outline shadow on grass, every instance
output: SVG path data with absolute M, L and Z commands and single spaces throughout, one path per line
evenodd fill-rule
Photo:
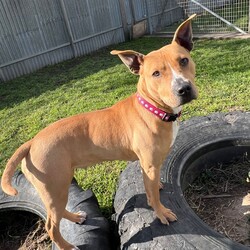
M 19 103 L 27 99 L 38 96 L 48 91 L 52 91 L 62 86 L 71 86 L 73 82 L 84 78 L 88 76 L 96 73 L 101 70 L 104 70 L 110 67 L 113 67 L 120 62 L 110 55 L 108 50 L 102 50 L 94 54 L 69 60 L 55 65 L 46 67 L 34 73 L 20 77 L 10 81 L 0 83 L 0 109 L 3 109 L 5 107 L 10 107 Z
M 137 50 L 142 53 L 147 53 L 152 50 L 157 49 L 168 43 L 165 39 L 140 39 L 112 46 L 95 52 L 91 54 L 73 59 L 51 66 L 46 67 L 28 75 L 22 76 L 10 81 L 0 83 L 0 109 L 7 107 L 11 107 L 30 98 L 36 97 L 48 91 L 52 91 L 62 86 L 66 87 L 71 87 L 74 82 L 81 80 L 98 72 L 122 64 L 119 58 L 110 54 L 110 51 L 114 49 L 123 50 L 130 49 Z M 116 77 L 115 75 L 109 77 Z M 133 82 L 134 85 L 137 82 Z
M 114 49 L 122 50 L 131 49 L 146 54 L 151 51 L 160 48 L 165 45 L 169 44 L 170 40 L 163 38 L 143 38 L 133 41 L 112 46 L 89 55 L 66 61 L 53 66 L 49 66 L 29 75 L 20 77 L 8 82 L 0 83 L 0 109 L 7 107 L 11 107 L 31 98 L 35 98 L 48 91 L 52 91 L 63 86 L 63 91 L 67 91 L 67 88 L 74 87 L 74 83 L 80 80 L 81 82 L 76 90 L 83 92 L 86 90 L 83 82 L 85 78 L 94 74 L 100 71 L 104 71 L 117 65 L 122 64 L 118 57 L 110 55 L 110 51 Z M 203 68 L 203 62 L 210 65 L 211 70 L 208 74 L 213 74 L 213 69 L 216 74 L 225 74 L 228 70 L 244 72 L 249 69 L 248 65 L 248 60 L 237 62 L 240 58 L 244 58 L 245 54 L 244 48 L 248 45 L 249 40 L 240 40 L 216 41 L 207 40 L 205 41 L 197 41 L 194 48 L 193 56 L 197 64 L 197 68 Z M 109 75 L 110 79 L 119 79 L 120 85 L 136 84 L 136 81 L 130 83 L 127 79 L 120 79 L 122 78 L 114 73 Z M 118 85 L 107 82 L 107 91 L 111 91 Z M 204 57 L 204 49 L 208 55 Z M 238 51 L 235 57 L 231 55 Z M 88 88 L 93 88 L 96 86 L 89 86 Z M 104 74 L 109 74 L 109 72 L 104 72 Z M 235 60 L 231 63 L 232 58 Z

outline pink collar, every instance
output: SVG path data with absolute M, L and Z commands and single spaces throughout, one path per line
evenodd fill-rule
M 162 120 L 166 122 L 170 122 L 177 121 L 175 120 L 181 116 L 181 111 L 177 114 L 173 114 L 167 113 L 164 111 L 158 108 L 151 104 L 142 97 L 141 97 L 138 92 L 136 95 L 139 102 L 142 106 L 150 112 L 152 113 L 158 117 Z

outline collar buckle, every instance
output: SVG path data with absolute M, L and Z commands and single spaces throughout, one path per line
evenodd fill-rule
M 171 114 L 165 113 L 164 117 L 162 119 L 163 121 L 172 122 L 176 121 L 178 117 L 179 118 L 181 115 L 181 111 L 177 114 Z

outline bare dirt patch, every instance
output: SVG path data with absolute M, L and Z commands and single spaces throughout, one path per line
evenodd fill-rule
M 241 160 L 241 161 L 226 165 L 221 164 L 204 170 L 186 190 L 184 194 L 190 206 L 201 219 L 208 225 L 218 232 L 224 235 L 234 241 L 250 247 L 250 201 L 248 193 L 250 192 L 250 184 L 247 180 L 250 169 L 250 161 L 246 159 Z
M 9 250 L 17 249 L 22 250 L 44 250 L 51 249 L 51 242 L 48 235 L 45 230 L 43 220 L 38 216 L 34 214 L 28 212 L 20 211 L 7 211 L 0 213 L 0 249 Z

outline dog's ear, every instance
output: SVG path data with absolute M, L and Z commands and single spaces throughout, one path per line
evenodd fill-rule
M 112 53 L 110 54 L 114 55 L 118 55 L 122 61 L 129 69 L 132 73 L 138 75 L 140 70 L 140 65 L 144 64 L 143 63 L 144 55 L 135 51 L 131 50 L 127 50 L 123 51 L 114 50 L 110 52 Z
M 191 51 L 193 47 L 193 43 L 192 39 L 193 35 L 192 31 L 191 20 L 197 15 L 195 14 L 192 15 L 178 27 L 175 33 L 174 37 L 172 41 L 172 43 L 176 42 L 177 43 L 181 46 L 185 48 L 189 51 Z

